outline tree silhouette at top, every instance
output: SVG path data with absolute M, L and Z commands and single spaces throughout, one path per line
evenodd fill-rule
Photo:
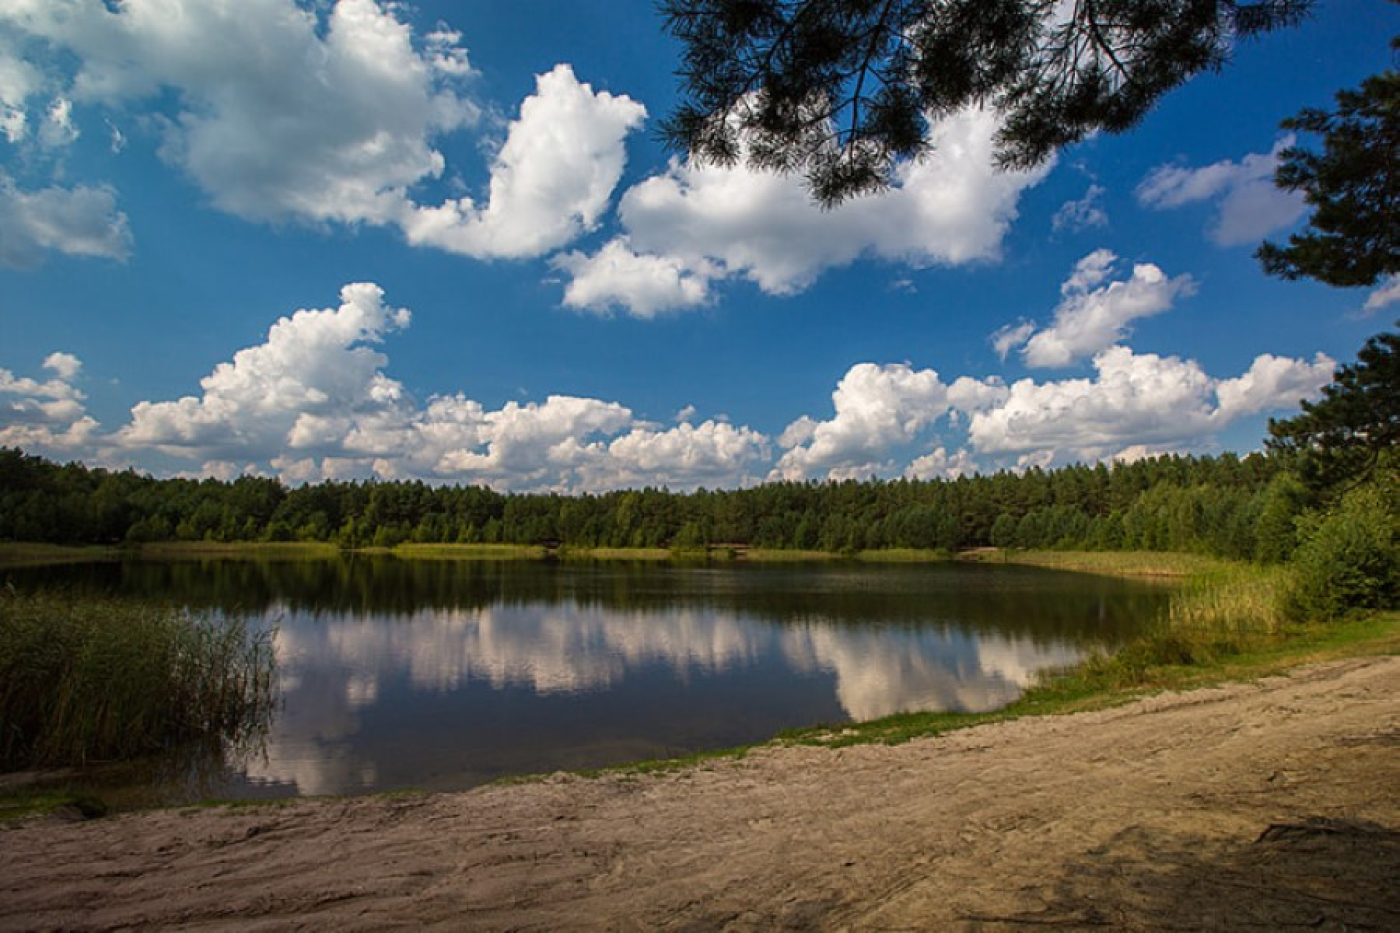
M 1266 272 L 1292 280 L 1307 276 L 1335 286 L 1369 286 L 1400 272 L 1400 118 L 1400 72 L 1391 69 L 1366 79 L 1358 89 L 1338 91 L 1336 111 L 1308 108 L 1283 123 L 1282 127 L 1321 135 L 1323 146 L 1319 153 L 1297 145 L 1284 151 L 1274 180 L 1281 189 L 1303 192 L 1313 211 L 1306 229 L 1289 237 L 1287 247 L 1266 241 L 1256 253 Z M 1392 48 L 1400 52 L 1400 40 L 1393 40 Z
M 971 105 L 990 105 L 1005 115 L 996 150 L 1003 168 L 1027 168 L 1041 163 L 1058 149 L 1097 131 L 1120 132 L 1136 124 L 1162 95 L 1201 71 L 1223 67 L 1236 40 L 1300 22 L 1313 0 L 759 0 L 661 0 L 667 29 L 682 42 L 682 100 L 662 127 L 668 142 L 701 161 L 805 174 L 814 199 L 826 206 L 889 186 L 899 162 L 927 152 L 930 122 Z

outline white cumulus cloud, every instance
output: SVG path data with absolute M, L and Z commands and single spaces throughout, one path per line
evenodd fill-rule
M 913 460 L 904 472 L 904 476 L 911 479 L 929 481 L 955 478 L 976 473 L 978 467 L 970 451 L 962 449 L 951 454 L 941 446 L 929 453 Z
M 165 402 L 141 402 L 132 409 L 130 423 L 118 434 L 125 447 L 154 447 L 205 459 L 270 459 L 287 448 L 316 450 L 334 446 L 352 430 L 401 405 L 403 388 L 380 371 L 387 357 L 368 346 L 409 323 L 409 312 L 384 305 L 382 289 L 370 282 L 344 286 L 339 307 L 301 310 L 271 326 L 265 343 L 236 352 L 231 362 L 221 363 L 201 382 L 202 394 Z
M 661 313 L 704 304 L 709 298 L 709 283 L 714 271 L 707 262 L 698 269 L 689 268 L 683 260 L 670 256 L 644 255 L 633 252 L 624 237 L 612 240 L 591 257 L 576 251 L 556 256 L 551 263 L 553 267 L 571 275 L 563 299 L 564 306 L 606 314 L 616 307 L 638 318 L 652 318 Z
M 8 17 L 21 29 L 77 54 L 80 63 L 71 91 L 79 99 L 116 104 L 170 90 L 178 94 L 178 109 L 167 123 L 161 155 L 191 176 L 221 209 L 252 220 L 383 221 L 392 216 L 407 187 L 441 173 L 444 159 L 431 145 L 433 135 L 470 124 L 478 113 L 414 45 L 410 28 L 396 18 L 394 8 L 369 0 L 341 0 L 323 18 L 286 0 L 245 0 L 237 5 L 186 0 L 130 0 L 118 7 L 71 0 L 43 8 L 23 4 Z
M 39 132 L 46 143 L 59 144 L 76 136 L 70 101 L 119 108 L 137 101 L 156 103 L 161 157 L 195 182 L 219 210 L 253 221 L 384 225 L 398 227 L 408 241 L 477 257 L 538 256 L 564 245 L 597 223 L 623 170 L 623 139 L 646 116 L 643 107 L 626 97 L 594 92 L 564 64 L 539 77 L 536 93 L 526 99 L 492 165 L 487 202 L 478 206 L 469 196 L 423 204 L 420 189 L 449 175 L 441 139 L 479 124 L 483 108 L 466 93 L 474 73 L 460 34 L 442 27 L 421 36 L 401 17 L 406 8 L 389 0 L 341 0 L 334 4 L 304 4 L 289 0 L 243 0 L 239 4 L 184 0 L 126 0 L 117 6 L 93 0 L 16 0 L 0 6 L 0 33 L 46 49 L 43 77 L 32 68 L 0 67 L 0 128 L 13 140 L 26 134 L 25 101 L 43 80 L 64 84 L 64 96 L 56 97 Z
M 1281 408 L 1296 407 L 1302 399 L 1314 397 L 1322 387 L 1331 381 L 1335 372 L 1335 361 L 1320 352 L 1311 363 L 1264 353 L 1255 359 L 1248 371 L 1239 377 L 1219 382 L 1215 388 L 1218 401 L 1217 418 L 1228 421 L 1241 417 Z
M 1190 449 L 1208 444 L 1218 432 L 1240 418 L 1265 411 L 1295 406 L 1301 397 L 1314 395 L 1331 377 L 1333 361 L 1321 354 L 1311 363 L 1264 354 L 1258 357 L 1243 376 L 1223 380 L 1210 377 L 1196 362 L 1113 346 L 1094 357 L 1095 377 L 1042 382 L 1026 379 L 1013 383 L 1001 403 L 971 414 L 967 439 L 974 450 L 983 455 L 1019 454 L 1040 457 L 1044 462 L 1097 461 L 1139 448 L 1157 451 Z
M 536 93 L 524 101 L 493 166 L 489 202 L 479 209 L 469 198 L 448 201 L 437 207 L 412 207 L 401 220 L 409 241 L 478 257 L 532 257 L 564 245 L 596 226 L 625 167 L 624 138 L 646 118 L 645 108 L 628 97 L 593 91 L 589 85 L 578 81 L 569 65 L 560 65 L 537 79 Z
M 70 145 L 80 137 L 80 131 L 73 121 L 71 100 L 59 97 L 52 102 L 40 127 L 39 140 L 45 147 L 56 148 Z
M 85 452 L 96 435 L 99 425 L 84 409 L 85 394 L 74 384 L 83 366 L 77 356 L 64 352 L 54 352 L 44 359 L 43 367 L 53 375 L 43 380 L 20 376 L 0 367 L 0 447 L 18 447 L 29 453 L 58 458 L 68 458 Z
M 138 465 L 188 463 L 187 475 L 278 475 L 289 483 L 371 477 L 489 484 L 501 489 L 576 492 L 643 486 L 732 487 L 770 480 L 956 476 L 979 470 L 1207 448 L 1228 425 L 1273 410 L 1292 407 L 1331 379 L 1333 362 L 1321 354 L 1310 362 L 1261 353 L 1238 377 L 1213 378 L 1195 361 L 1108 346 L 1093 356 L 1093 377 L 1005 383 L 996 377 L 943 379 L 936 371 L 906 363 L 852 365 L 834 387 L 830 416 L 797 416 L 776 440 L 721 416 L 702 418 L 692 405 L 684 407 L 667 427 L 643 418 L 621 402 L 565 395 L 490 407 L 460 392 L 417 399 L 393 376 L 383 344 L 411 323 L 410 311 L 392 306 L 373 282 L 345 285 L 335 306 L 299 310 L 274 322 L 262 343 L 239 350 L 202 380 L 198 392 L 181 398 L 139 402 L 124 425 L 104 432 L 84 408 L 82 361 L 68 352 L 47 355 L 42 379 L 0 370 L 0 443 L 52 456 Z M 1094 290 L 1112 263 L 1095 261 L 1076 270 L 1076 287 Z
M 70 188 L 55 185 L 31 191 L 19 188 L 12 179 L 0 171 L 0 266 L 23 268 L 35 266 L 51 251 L 70 255 L 125 260 L 131 252 L 132 240 L 126 215 L 117 209 L 115 193 L 108 187 L 75 186 Z
M 1049 466 L 1210 448 L 1220 433 L 1243 418 L 1297 406 L 1300 399 L 1314 396 L 1332 377 L 1333 361 L 1320 353 L 1311 362 L 1261 353 L 1240 377 L 1213 378 L 1196 361 L 1110 346 L 1094 355 L 1092 377 L 1039 381 L 1027 378 L 1007 385 L 997 379 L 962 376 L 946 384 L 935 371 L 899 364 L 860 363 L 851 367 L 832 394 L 835 415 L 823 421 L 805 415 L 793 421 L 776 441 L 783 452 L 768 477 L 772 480 L 841 479 L 901 475 L 918 479 L 946 478 L 1005 467 Z M 953 439 L 966 423 L 966 443 L 956 447 L 941 440 Z M 927 451 L 899 466 L 916 444 Z
M 1176 299 L 1195 293 L 1195 282 L 1188 276 L 1168 277 L 1153 263 L 1137 263 L 1126 280 L 1109 281 L 1118 259 L 1110 250 L 1100 249 L 1080 260 L 1071 276 L 1061 287 L 1062 300 L 1056 309 L 1053 323 L 1042 330 L 1023 324 L 997 331 L 992 338 L 994 346 L 1003 357 L 1013 347 L 1020 344 L 1022 360 L 1030 367 L 1065 367 L 1088 357 L 1125 338 L 1131 321 L 1167 311 Z
M 43 82 L 42 74 L 21 55 L 0 32 L 0 131 L 10 144 L 17 144 L 27 137 L 29 120 L 27 110 L 27 100 L 41 89 Z
M 637 427 L 608 444 L 608 457 L 599 470 L 585 471 L 583 486 L 597 489 L 654 485 L 659 477 L 666 477 L 671 485 L 685 488 L 740 484 L 745 485 L 762 479 L 761 472 L 770 460 L 769 442 L 766 436 L 750 428 L 713 420 L 706 420 L 695 426 L 685 421 L 666 431 Z
M 1202 201 L 1216 201 L 1216 214 L 1207 231 L 1211 241 L 1220 246 L 1233 246 L 1254 243 L 1273 232 L 1290 226 L 1306 213 L 1306 204 L 1300 194 L 1279 189 L 1272 181 L 1282 151 L 1297 142 L 1293 135 L 1279 138 L 1269 153 L 1249 153 L 1238 162 L 1224 160 L 1198 169 L 1168 164 L 1154 169 L 1137 187 L 1137 201 L 1150 208 L 1167 209 Z
M 643 485 L 732 486 L 757 481 L 771 461 L 768 439 L 759 432 L 712 419 L 660 429 L 617 402 L 554 394 L 542 402 L 509 402 L 495 410 L 461 393 L 432 396 L 422 403 L 387 373 L 389 359 L 376 346 L 411 323 L 410 311 L 386 304 L 382 289 L 371 282 L 345 285 L 337 307 L 300 310 L 274 323 L 263 343 L 240 350 L 201 381 L 201 393 L 169 401 L 145 401 L 133 406 L 129 422 L 105 439 L 108 446 L 138 460 L 151 450 L 200 464 L 203 472 L 274 472 L 290 483 L 372 476 L 486 483 L 505 489 L 584 491 Z M 57 353 L 46 363 L 56 374 L 75 374 L 77 360 Z M 18 388 L 33 397 L 40 384 L 26 382 Z
M 865 477 L 890 470 L 889 458 L 897 446 L 911 442 L 921 430 L 946 414 L 949 407 L 949 388 L 932 369 L 916 370 L 908 363 L 880 365 L 865 362 L 851 367 L 831 395 L 836 414 L 830 419 L 818 422 L 804 416 L 786 430 L 779 443 L 789 448 L 778 461 L 771 474 L 771 479 L 798 480 L 819 477 L 835 479 Z
M 653 275 L 609 278 L 608 301 L 648 317 L 663 309 L 659 298 L 670 297 L 669 307 L 692 306 L 699 285 L 724 277 L 745 278 L 769 294 L 788 295 L 803 291 L 826 269 L 849 264 L 863 257 L 916 266 L 955 265 L 998 259 L 1004 235 L 1017 214 L 1020 193 L 1045 177 L 1050 165 L 1030 172 L 999 172 L 991 156 L 998 118 L 990 112 L 970 110 L 937 122 L 930 135 L 934 150 L 927 159 L 902 166 L 892 189 L 877 196 L 855 199 L 830 212 L 816 207 L 799 177 L 752 170 L 742 163 L 727 168 L 673 160 L 666 171 L 636 184 L 620 199 L 619 214 L 628 239 L 625 246 L 611 245 L 603 251 L 616 258 L 624 248 L 649 263 Z M 671 281 L 692 281 L 691 290 L 658 291 L 656 279 L 665 261 Z M 565 268 L 577 275 L 596 274 L 593 260 L 575 256 Z

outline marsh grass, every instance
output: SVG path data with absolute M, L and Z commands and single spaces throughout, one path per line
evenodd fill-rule
M 664 548 L 619 548 L 597 547 L 588 548 L 564 547 L 559 550 L 559 555 L 563 560 L 590 561 L 632 561 L 663 562 L 671 560 L 673 555 L 671 550 Z
M 942 563 L 954 559 L 954 552 L 944 549 L 891 548 L 887 549 L 858 551 L 855 555 L 855 559 L 867 563 Z
M 1009 563 L 1130 578 L 1179 580 L 1212 574 L 1235 564 L 1215 558 L 1191 553 L 1128 551 L 1056 551 L 985 548 L 960 553 L 959 559 L 972 562 L 991 563 Z
M 1290 571 L 1284 567 L 1223 563 L 1193 575 L 1172 595 L 1166 617 L 1113 655 L 1094 654 L 1082 664 L 1075 674 L 1106 689 L 1153 685 L 1174 668 L 1204 667 L 1275 643 L 1286 631 L 1282 596 L 1288 586 Z
M 413 560 L 463 560 L 474 561 L 542 559 L 546 554 L 546 548 L 535 545 L 496 544 L 449 544 L 403 543 L 385 551 L 400 559 Z M 375 549 L 364 549 L 361 553 L 373 553 Z
M 11 768 L 74 765 L 133 758 L 199 740 L 247 741 L 266 729 L 273 709 L 273 665 L 272 632 L 250 630 L 244 621 L 117 599 L 21 593 L 0 591 L 0 766 Z
M 119 548 L 104 546 L 79 546 L 14 542 L 0 542 L 0 568 L 18 568 L 73 563 L 83 563 L 114 560 L 119 559 L 122 553 Z
M 335 558 L 341 551 L 335 544 L 321 542 L 259 542 L 168 541 L 141 544 L 135 552 L 145 559 L 170 560 L 193 559 L 199 560 L 216 559 L 272 560 L 316 559 Z

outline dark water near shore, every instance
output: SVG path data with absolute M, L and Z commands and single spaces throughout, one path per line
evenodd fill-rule
M 352 557 L 337 560 L 124 562 L 12 571 L 7 576 L 19 587 L 56 587 L 156 599 L 220 613 L 241 613 L 257 626 L 274 628 L 281 705 L 263 748 L 251 754 L 188 758 L 112 779 L 143 800 L 365 793 L 403 788 L 458 789 L 513 775 L 602 766 L 760 741 L 788 728 L 863 720 L 911 710 L 983 711 L 1013 701 L 1041 669 L 1071 664 L 1093 648 L 1113 649 L 1165 611 L 1168 590 L 1158 586 L 1033 568 L 958 564 L 878 565 L 835 563 L 787 565 L 442 561 Z

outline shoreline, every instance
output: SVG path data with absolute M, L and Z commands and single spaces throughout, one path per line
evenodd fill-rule
M 322 560 L 346 556 L 390 556 L 405 560 L 571 560 L 605 562 L 748 563 L 836 562 L 891 563 L 1005 563 L 1081 572 L 1128 576 L 1178 578 L 1233 563 L 1227 560 L 1189 553 L 1144 551 L 1070 551 L 978 548 L 956 551 L 891 548 L 848 552 L 754 548 L 743 545 L 716 544 L 706 549 L 583 547 L 512 544 L 401 544 L 394 547 L 343 548 L 330 542 L 184 541 L 154 542 L 132 545 L 61 545 L 26 542 L 0 541 L 0 570 L 54 564 L 110 561 L 131 558 L 161 560 L 212 559 Z
M 1333 660 L 1255 682 L 1149 696 L 1110 708 L 1059 716 L 1029 716 L 890 745 L 760 747 L 738 758 L 708 761 L 658 773 L 614 772 L 591 778 L 566 775 L 451 794 L 297 801 L 276 806 L 151 811 L 82 823 L 37 818 L 0 828 L 0 929 L 100 929 L 132 925 L 382 928 L 387 924 L 477 929 L 726 928 L 892 929 L 1029 923 L 1143 929 L 1167 926 L 1390 925 L 1400 913 L 1394 881 L 1400 865 L 1400 656 Z

